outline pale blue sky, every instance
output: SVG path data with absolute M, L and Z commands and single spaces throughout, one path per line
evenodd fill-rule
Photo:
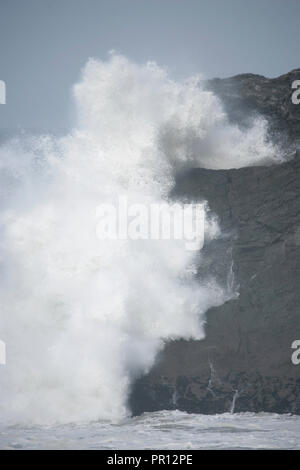
M 269 76 L 277 76 L 300 66 L 299 28 L 300 12 L 300 1 L 296 0 L 0 0 L 0 79 L 5 80 L 7 87 L 7 105 L 0 105 L 0 127 L 32 127 L 53 128 L 68 127 L 70 122 L 70 87 L 78 78 L 82 67 L 90 56 L 105 59 L 109 50 L 114 49 L 138 62 L 153 60 L 169 68 L 172 76 L 181 78 L 200 72 L 207 77 L 222 77 L 247 72 L 259 73 Z

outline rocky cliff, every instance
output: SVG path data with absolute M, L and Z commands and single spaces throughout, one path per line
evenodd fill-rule
M 300 365 L 294 365 L 291 360 L 291 343 L 300 337 L 300 153 L 296 150 L 299 146 L 300 128 L 300 105 L 293 105 L 291 99 L 291 83 L 300 78 L 300 69 L 275 79 L 248 74 L 222 80 L 216 79 L 207 82 L 206 86 L 220 96 L 231 120 L 245 127 L 257 112 L 267 117 L 270 125 L 270 138 L 278 140 L 294 157 L 280 165 L 242 168 L 237 170 L 208 170 L 196 168 L 178 178 L 174 196 L 209 201 L 210 208 L 218 217 L 224 236 L 205 249 L 203 255 L 204 265 L 199 266 L 198 275 L 201 279 L 202 269 L 210 269 L 220 282 L 233 284 L 240 294 L 219 307 L 212 309 L 207 313 L 206 338 L 201 341 L 175 341 L 167 343 L 151 372 L 135 381 L 130 398 L 130 405 L 133 413 L 166 409 L 178 409 L 190 412 L 215 413 L 234 411 L 261 411 L 285 413 L 300 413 Z M 233 269 L 227 270 L 231 259 Z

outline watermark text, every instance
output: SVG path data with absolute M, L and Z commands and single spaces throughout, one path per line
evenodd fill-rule
M 6 104 L 6 85 L 4 81 L 2 80 L 0 80 L 0 104 Z
M 5 342 L 0 340 L 0 365 L 5 365 L 6 363 L 6 346 Z
M 292 342 L 291 348 L 295 350 L 292 354 L 291 359 L 292 363 L 295 365 L 299 365 L 300 363 L 300 340 L 296 340 Z
M 300 104 L 300 80 L 294 80 L 292 84 L 292 89 L 296 90 L 292 93 L 292 103 L 296 105 Z
M 204 233 L 205 211 L 203 204 L 181 204 L 177 203 L 169 204 L 168 203 L 156 204 L 129 203 L 126 196 L 120 196 L 116 204 L 100 204 L 97 209 L 96 216 L 98 220 L 96 230 L 97 237 L 102 240 L 124 240 L 128 239 L 133 240 L 184 240 L 186 249 L 190 251 L 198 250 L 202 248 L 204 243 Z

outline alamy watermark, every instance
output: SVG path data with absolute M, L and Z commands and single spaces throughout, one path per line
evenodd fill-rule
M 6 363 L 6 345 L 4 341 L 0 340 L 0 365 L 5 365 Z
M 5 365 L 6 363 L 6 345 L 3 340 L 2 342 L 0 339 L 0 365 Z M 4 81 L 2 80 L 0 80 L 0 104 L 6 104 L 6 85 Z
M 181 204 L 177 203 L 169 204 L 167 203 L 155 204 L 130 203 L 126 196 L 120 196 L 115 204 L 108 203 L 99 205 L 96 212 L 97 222 L 96 232 L 97 236 L 100 240 L 124 240 L 128 239 L 133 240 L 183 240 L 185 244 L 185 248 L 190 251 L 199 250 L 203 247 L 204 241 L 204 233 L 205 209 L 203 204 Z
M 6 363 L 6 345 L 4 341 L 0 340 L 0 365 L 5 365 Z M 6 104 L 6 85 L 4 81 L 2 80 L 0 80 L 0 104 Z
M 300 104 L 300 80 L 294 80 L 292 84 L 292 89 L 296 90 L 292 93 L 292 95 L 291 100 L 292 98 L 292 103 L 296 105 Z
M 292 342 L 291 348 L 295 350 L 292 354 L 291 359 L 292 363 L 295 365 L 299 365 L 300 363 L 300 340 L 296 340 Z
M 6 85 L 4 81 L 2 80 L 0 80 L 0 104 L 6 104 Z

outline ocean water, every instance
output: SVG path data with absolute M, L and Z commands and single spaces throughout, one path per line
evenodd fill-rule
M 102 421 L 83 424 L 74 424 L 51 426 L 20 426 L 0 427 L 0 449 L 97 449 L 102 450 L 149 449 L 189 449 L 193 450 L 202 449 L 300 449 L 300 416 L 263 413 L 256 414 L 250 413 L 209 415 L 189 414 L 178 411 L 162 411 L 153 413 L 146 413 L 139 417 L 129 418 L 116 423 Z

